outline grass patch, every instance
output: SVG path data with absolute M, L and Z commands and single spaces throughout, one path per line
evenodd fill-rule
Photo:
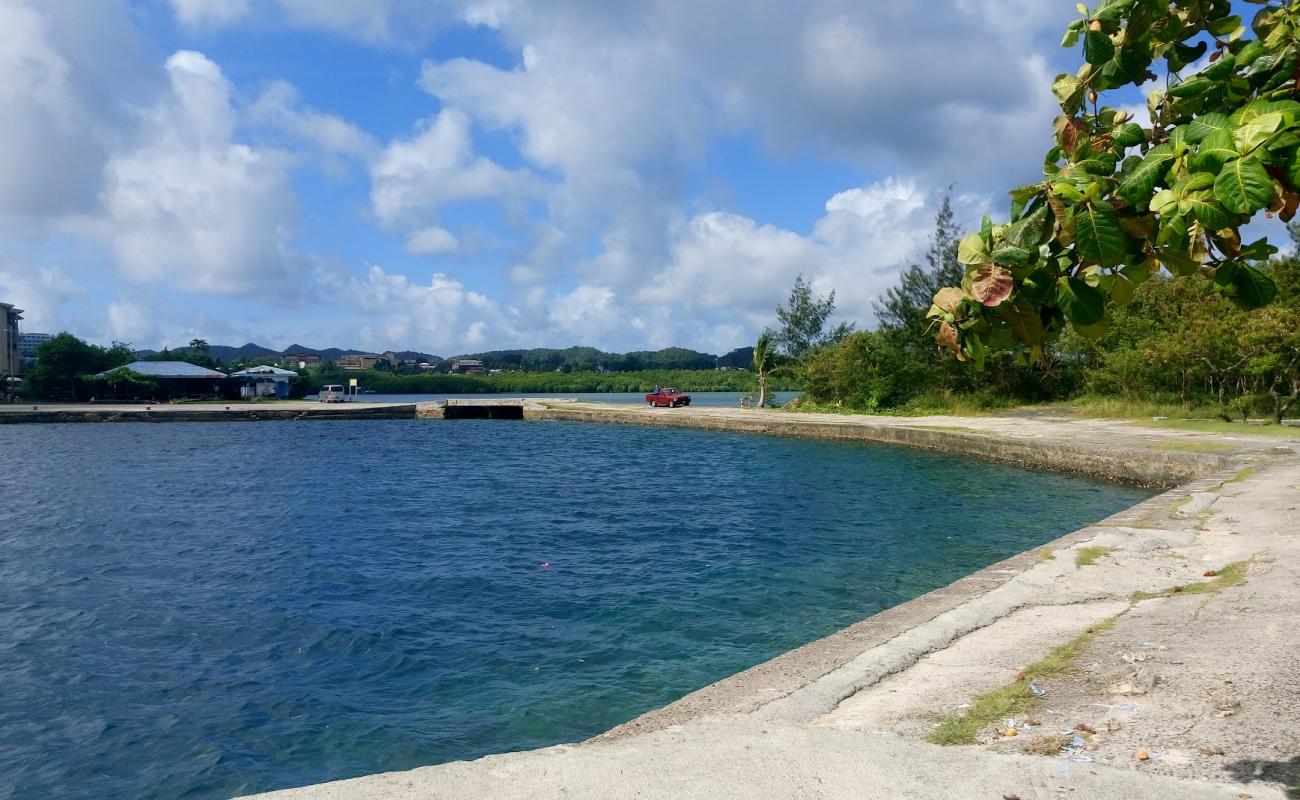
M 1114 551 L 1114 548 L 1098 546 L 1087 546 L 1076 551 L 1075 564 L 1079 567 L 1095 565 L 1100 558 Z
M 1233 445 L 1221 442 L 1174 440 L 1157 443 L 1155 447 L 1163 450 L 1189 452 L 1213 452 L 1230 450 L 1234 449 Z
M 1038 562 L 1041 563 L 1056 560 L 1056 552 L 1049 548 L 1043 548 L 1039 551 Z
M 1136 419 L 1163 416 L 1175 419 L 1189 417 L 1199 417 L 1216 418 L 1221 411 L 1217 405 L 1186 404 L 1175 402 L 1132 401 L 1114 397 L 1085 396 L 1069 402 L 1069 407 L 1077 416 L 1101 418 Z
M 1219 570 L 1210 580 L 1197 582 L 1177 587 L 1172 587 L 1155 592 L 1137 591 L 1131 595 L 1131 601 L 1136 602 L 1156 598 L 1183 595 L 1217 594 L 1225 589 L 1246 583 L 1249 561 L 1232 562 Z
M 1029 743 L 1024 749 L 1027 754 L 1051 757 L 1058 755 L 1061 751 L 1072 738 L 1064 735 L 1055 734 L 1039 738 Z
M 1255 467 L 1245 467 L 1241 469 L 1230 478 L 1224 481 L 1223 485 L 1239 483 L 1251 477 L 1256 471 Z
M 945 716 L 934 730 L 926 737 L 928 742 L 946 746 L 975 744 L 978 733 L 992 723 L 1027 712 L 1042 702 L 1029 688 L 1030 683 L 1036 680 L 1067 674 L 1073 671 L 1072 661 L 1099 633 L 1110 628 L 1116 622 L 1113 618 L 1091 627 L 1074 639 L 1055 648 L 1043 659 L 1030 665 L 1023 670 L 1023 679 L 980 695 L 965 712 Z
M 1247 424 L 1210 419 L 1169 419 L 1160 421 L 1150 420 L 1138 421 L 1132 424 L 1140 426 L 1230 435 L 1267 436 L 1294 439 L 1300 439 L 1300 427 L 1268 424 Z

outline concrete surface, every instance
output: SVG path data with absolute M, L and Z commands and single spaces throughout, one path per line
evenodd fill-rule
M 324 403 L 303 400 L 297 401 L 283 401 L 250 403 L 238 401 L 202 403 L 124 404 L 65 404 L 45 403 L 0 405 L 0 424 L 83 422 L 123 422 L 248 421 L 328 419 L 412 419 L 416 417 L 416 404 L 348 402 L 344 403 Z
M 1151 485 L 1180 486 L 1135 507 L 687 696 L 587 742 L 272 793 L 277 800 L 350 800 L 364 798 L 1006 798 L 1221 798 L 1279 800 L 1300 778 L 1300 640 L 1295 609 L 1300 607 L 1300 464 L 1292 441 L 1262 436 L 1225 436 L 1140 428 L 1125 422 L 1057 419 L 797 417 L 768 411 L 723 409 L 656 410 L 576 404 L 529 408 L 532 418 L 671 425 L 896 443 L 1038 466 L 1053 466 Z M 1020 736 L 1001 736 L 989 725 L 975 746 L 942 748 L 921 741 L 944 714 L 958 713 L 981 693 L 1015 679 L 1015 672 L 1103 618 L 1116 621 L 1076 658 L 1077 672 L 1044 682 L 1049 694 L 1031 718 L 1015 720 Z M 1246 583 L 1215 594 L 1180 593 L 1135 603 L 1131 596 L 1211 580 L 1204 574 L 1238 561 L 1250 561 Z M 1026 755 L 1031 742 L 1079 726 L 1092 731 L 1074 757 Z M 1077 550 L 1088 545 L 1111 548 L 1095 565 L 1076 565 Z

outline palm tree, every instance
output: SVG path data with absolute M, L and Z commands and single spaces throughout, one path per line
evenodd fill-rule
M 770 373 L 775 366 L 775 345 L 771 332 L 765 330 L 759 337 L 754 349 L 753 358 L 753 369 L 758 374 L 759 388 L 758 408 L 766 407 L 768 388 L 768 378 Z

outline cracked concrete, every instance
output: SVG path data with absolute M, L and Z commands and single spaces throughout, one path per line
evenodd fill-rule
M 870 438 L 935 423 L 920 446 L 940 447 L 947 436 L 957 452 L 969 452 L 971 439 L 1042 449 L 1059 461 L 1087 449 L 1086 464 L 1114 470 L 1121 452 L 1144 482 L 1155 479 L 1166 465 L 1183 485 L 1050 544 L 1051 560 L 1038 548 L 713 685 L 581 745 L 568 745 L 273 793 L 276 800 L 375 798 L 799 797 L 816 798 L 1222 798 L 1279 800 L 1300 778 L 1300 640 L 1294 628 L 1300 596 L 1300 464 L 1288 442 L 1265 437 L 1229 437 L 1133 428 L 1123 423 L 981 418 L 958 421 L 982 433 L 943 430 L 955 420 L 833 421 L 836 438 Z M 1015 680 L 1019 670 L 1101 620 L 1116 624 L 1093 639 L 1074 661 L 1078 671 L 1042 681 L 1047 697 L 1011 738 L 988 726 L 975 746 L 940 748 L 922 740 L 944 714 L 958 713 L 980 694 Z M 1135 603 L 1134 592 L 1158 593 L 1207 581 L 1233 562 L 1250 562 L 1244 584 L 1201 595 L 1190 589 Z M 1035 741 L 1068 731 L 1083 741 L 1073 752 L 1044 756 L 1024 753 Z M 640 410 L 614 413 L 629 422 L 639 415 L 723 425 L 736 411 L 668 416 Z M 1231 446 L 1211 453 L 1158 446 L 1181 437 Z M 1088 545 L 1111 549 L 1092 565 L 1078 566 L 1074 555 Z M 742 430 L 754 430 L 771 412 L 744 412 Z

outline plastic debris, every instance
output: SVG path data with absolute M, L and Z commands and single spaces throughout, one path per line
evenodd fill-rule
M 1035 696 L 1041 698 L 1047 696 L 1048 692 L 1044 689 L 1038 686 L 1035 682 L 1030 682 L 1028 687 Z

